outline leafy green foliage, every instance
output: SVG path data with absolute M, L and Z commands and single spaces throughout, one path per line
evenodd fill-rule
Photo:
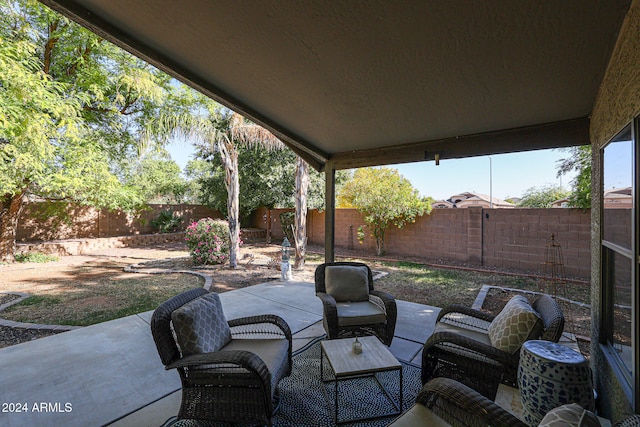
M 287 212 L 282 212 L 279 216 L 281 224 L 282 230 L 289 242 L 295 242 L 294 234 L 292 227 L 295 222 L 295 212 L 291 211 Z
M 183 221 L 183 217 L 177 215 L 176 213 L 169 210 L 162 210 L 158 215 L 158 217 L 151 221 L 151 226 L 155 229 L 162 233 L 169 233 L 177 231 L 181 226 Z
M 187 229 L 185 235 L 185 240 L 192 259 L 195 264 L 199 265 L 220 264 L 226 262 L 229 258 L 229 233 L 228 224 L 224 221 L 205 218 L 191 224 Z
M 548 185 L 543 187 L 532 187 L 526 190 L 518 206 L 522 207 L 537 208 L 551 208 L 553 202 L 568 197 L 571 192 L 564 190 L 561 186 L 555 185 Z
M 25 263 L 44 263 L 56 261 L 60 259 L 56 256 L 50 255 L 37 252 L 28 252 L 24 253 L 18 254 L 15 257 L 16 262 Z
M 123 184 L 123 177 L 132 175 L 130 168 L 145 144 L 150 147 L 163 143 L 167 135 L 155 131 L 153 140 L 141 138 L 154 117 L 186 114 L 195 107 L 197 99 L 190 90 L 175 84 L 169 76 L 102 39 L 37 2 L 25 0 L 12 1 L 0 0 L 0 259 L 12 261 L 15 250 L 15 229 L 21 205 L 27 197 L 70 202 L 104 208 L 134 210 L 144 202 L 139 187 Z
M 410 181 L 403 177 L 396 169 L 388 168 L 363 168 L 355 171 L 352 179 L 346 182 L 337 195 L 338 206 L 345 207 L 355 207 L 363 216 L 364 220 L 370 228 L 376 240 L 377 255 L 382 255 L 384 251 L 384 237 L 387 228 L 391 225 L 401 228 L 408 223 L 414 222 L 416 217 L 430 212 L 431 206 L 429 199 L 421 197 L 416 189 L 411 185 Z
M 561 160 L 558 164 L 557 175 L 560 176 L 574 170 L 578 172 L 576 176 L 571 182 L 572 188 L 572 192 L 569 197 L 569 203 L 571 207 L 581 208 L 586 209 L 591 207 L 591 189 L 592 161 L 591 146 L 585 145 L 586 146 L 572 147 L 563 150 L 569 152 L 569 157 Z
M 268 150 L 264 148 L 238 145 L 238 157 L 240 192 L 239 197 L 240 217 L 243 221 L 248 219 L 253 211 L 262 206 L 270 208 L 294 208 L 295 180 L 295 154 L 288 149 L 278 150 Z M 197 159 L 189 162 L 185 170 L 186 178 L 195 184 L 195 200 L 222 212 L 227 212 L 227 194 L 224 183 L 225 171 L 218 153 L 204 150 L 197 155 Z M 308 193 L 308 209 L 325 209 L 325 185 L 324 174 L 310 169 L 310 183 Z M 351 175 L 346 171 L 339 171 L 336 175 L 336 187 L 339 188 Z
M 181 170 L 178 164 L 169 158 L 152 154 L 144 157 L 137 166 L 131 170 L 131 174 L 126 181 L 141 197 L 145 203 L 183 203 L 187 196 L 189 184 L 181 175 Z

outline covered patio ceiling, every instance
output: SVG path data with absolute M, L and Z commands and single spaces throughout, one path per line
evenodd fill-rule
M 467 0 L 390 2 L 385 0 L 340 1 L 314 0 L 297 1 L 127 0 L 40 0 L 46 4 L 268 129 L 320 171 L 329 163 L 331 169 L 430 160 L 437 154 L 442 159 L 588 144 L 588 120 L 616 38 L 630 1 L 582 0 L 557 1 Z

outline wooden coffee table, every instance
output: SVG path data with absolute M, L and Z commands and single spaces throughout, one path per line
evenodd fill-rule
M 321 378 L 323 382 L 334 382 L 334 397 L 335 424 L 375 419 L 400 414 L 402 410 L 402 366 L 385 345 L 381 343 L 377 337 L 373 336 L 358 337 L 362 345 L 362 353 L 358 354 L 353 353 L 352 348 L 354 338 L 321 341 Z M 373 377 L 393 407 L 393 411 L 373 416 L 339 420 L 339 383 L 348 380 L 358 379 L 364 377 Z M 389 392 L 378 379 L 376 373 L 396 370 L 399 374 L 399 399 L 394 399 Z M 325 379 L 323 363 L 325 357 L 329 363 L 329 366 L 333 374 L 333 378 Z

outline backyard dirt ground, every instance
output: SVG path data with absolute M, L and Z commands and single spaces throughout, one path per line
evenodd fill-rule
M 7 302 L 16 295 L 7 295 L 2 292 L 16 292 L 31 293 L 78 278 L 78 271 L 86 272 L 93 278 L 102 275 L 132 275 L 168 269 L 183 270 L 195 270 L 213 278 L 212 290 L 223 292 L 274 280 L 280 279 L 279 262 L 280 246 L 263 244 L 249 243 L 243 246 L 238 268 L 233 270 L 226 267 L 216 266 L 195 267 L 191 262 L 185 245 L 179 242 L 172 242 L 150 247 L 137 247 L 104 249 L 85 255 L 60 257 L 58 261 L 43 264 L 31 263 L 18 263 L 7 265 L 0 265 L 0 274 L 3 278 L 0 287 L 0 304 Z M 50 335 L 56 332 L 0 326 L 0 348 Z M 323 260 L 318 254 L 310 256 L 305 268 L 294 272 L 295 280 L 313 282 L 313 276 L 316 266 Z M 483 307 L 486 311 L 498 312 L 508 298 L 508 294 L 491 291 Z M 408 289 L 406 296 L 401 289 L 394 289 L 394 296 L 398 299 L 411 301 L 415 299 Z M 125 273 L 122 269 L 135 264 L 137 273 Z M 375 269 L 386 270 L 380 263 L 371 261 Z M 322 247 L 309 247 L 310 251 L 321 253 Z M 345 256 L 352 255 L 348 252 L 342 253 L 338 251 L 337 255 Z M 459 265 L 457 267 L 470 268 L 475 266 Z M 429 303 L 424 301 L 413 301 L 420 303 Z M 78 305 L 77 310 L 84 309 Z

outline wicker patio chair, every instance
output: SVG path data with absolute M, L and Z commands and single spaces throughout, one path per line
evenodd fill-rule
M 151 322 L 151 329 L 158 352 L 166 369 L 177 369 L 182 383 L 182 400 L 177 419 L 187 419 L 261 424 L 271 425 L 278 382 L 291 373 L 292 334 L 284 319 L 274 315 L 261 315 L 226 321 L 218 295 L 199 288 L 185 292 L 163 303 L 154 311 Z
M 316 294 L 321 300 L 323 304 L 323 324 L 329 340 L 330 339 L 359 335 L 375 335 L 388 347 L 391 343 L 394 336 L 397 314 L 396 302 L 393 296 L 385 292 L 374 290 L 373 279 L 371 270 L 366 264 L 354 262 L 334 262 L 319 265 L 315 271 L 315 286 Z
M 448 377 L 462 382 L 490 399 L 494 399 L 498 386 L 501 382 L 516 388 L 517 372 L 521 345 L 525 340 L 536 339 L 558 342 L 564 329 L 564 317 L 560 308 L 550 296 L 544 294 L 539 296 L 531 306 L 538 314 L 542 321 L 532 330 L 526 338 L 507 351 L 493 346 L 489 337 L 489 329 L 496 316 L 460 305 L 453 305 L 443 308 L 438 316 L 434 333 L 424 345 L 422 357 L 422 380 L 423 384 L 436 377 Z
M 640 425 L 640 415 L 632 415 L 615 424 L 615 427 L 639 427 Z
M 525 427 L 524 423 L 493 402 L 472 389 L 457 381 L 447 378 L 436 378 L 425 384 L 416 399 L 416 404 L 392 423 L 388 427 L 439 426 L 464 426 L 474 427 L 479 426 L 512 427 Z
M 387 427 L 414 427 L 419 426 L 442 427 L 448 426 L 461 427 L 524 427 L 528 425 L 476 391 L 457 381 L 447 378 L 436 378 L 425 384 L 417 396 L 415 404 Z M 583 408 L 577 404 L 566 404 L 549 411 L 541 421 L 539 426 L 554 426 L 575 427 L 598 426 L 603 425 L 595 414 Z M 625 427 L 640 426 L 640 415 L 633 415 L 617 423 L 614 427 Z

